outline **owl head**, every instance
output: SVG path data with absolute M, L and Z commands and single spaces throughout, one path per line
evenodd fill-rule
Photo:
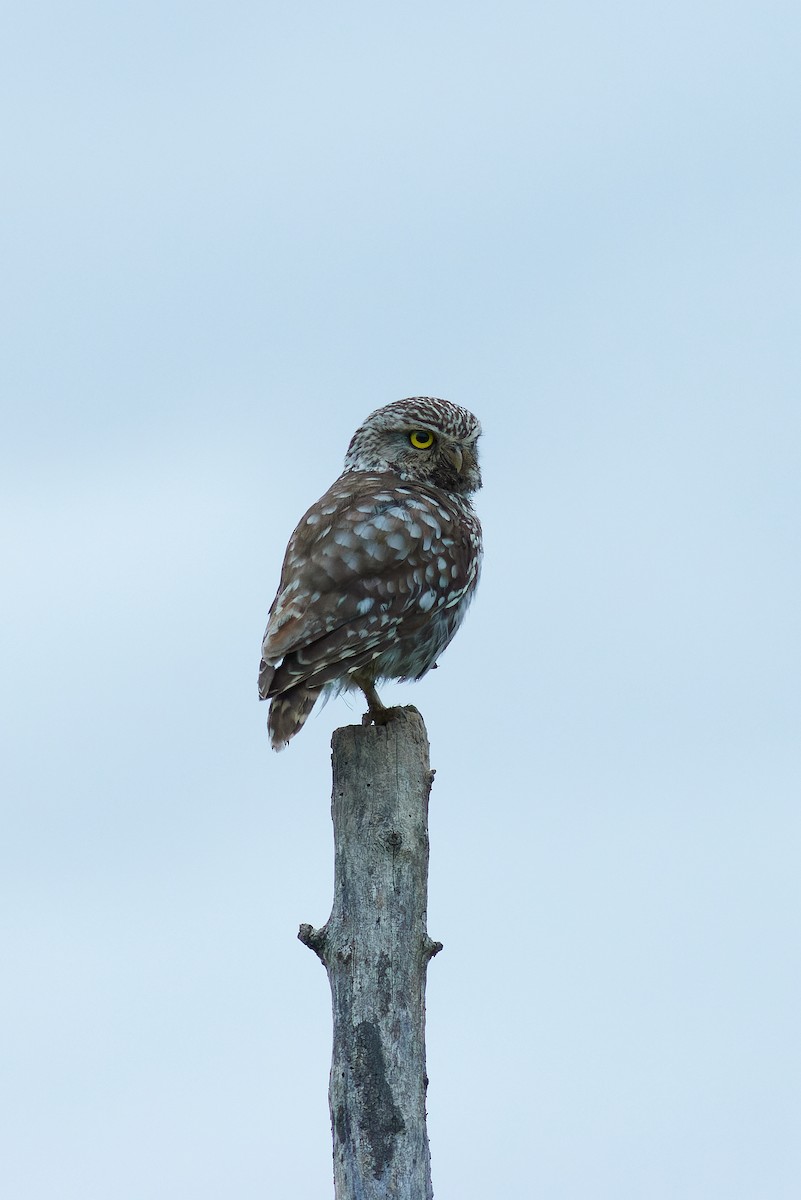
M 345 471 L 391 471 L 404 480 L 427 483 L 452 493 L 468 495 L 482 487 L 476 446 L 482 429 L 476 417 L 467 410 L 445 400 L 431 397 L 411 397 L 382 407 L 371 413 L 353 435 L 345 460 Z

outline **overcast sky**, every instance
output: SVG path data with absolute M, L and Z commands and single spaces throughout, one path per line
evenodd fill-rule
M 373 407 L 415 393 L 446 396 L 482 418 L 486 563 L 478 599 L 438 670 L 417 686 L 387 686 L 384 699 L 417 704 L 427 723 L 437 775 L 432 801 L 429 933 L 446 944 L 428 978 L 429 1129 L 437 1200 L 796 1200 L 801 1190 L 801 660 L 801 10 L 795 0 L 587 3 L 271 3 L 152 0 L 62 5 L 31 0 L 2 17 L 1 279 L 2 771 L 0 1026 L 5 1058 L 0 1121 L 2 1194 L 17 1200 L 318 1200 L 332 1195 L 327 1089 L 331 1005 L 324 970 L 295 937 L 299 922 L 324 923 L 332 901 L 329 735 L 361 714 L 358 702 L 332 701 L 281 755 L 271 753 L 255 685 L 259 646 L 287 538 L 302 511 L 337 477 L 352 430 Z

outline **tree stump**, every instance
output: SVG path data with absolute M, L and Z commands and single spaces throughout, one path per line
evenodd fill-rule
M 393 709 L 388 723 L 336 729 L 332 739 L 333 788 L 332 803 L 335 855 L 334 901 L 330 918 L 320 930 L 302 924 L 298 937 L 323 960 L 331 986 L 333 1017 L 333 1049 L 329 1088 L 336 1200 L 432 1200 L 430 1161 L 426 1124 L 425 987 L 427 963 L 442 947 L 428 937 L 426 926 L 428 867 L 428 799 L 432 781 L 425 725 L 416 708 Z

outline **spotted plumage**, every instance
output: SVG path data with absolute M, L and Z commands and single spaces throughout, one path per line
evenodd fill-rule
M 478 582 L 482 552 L 481 529 L 469 498 L 481 485 L 477 446 L 481 426 L 470 412 L 441 399 L 415 396 L 374 411 L 353 435 L 342 474 L 301 520 L 290 539 L 263 642 L 259 682 L 259 698 L 271 700 L 268 722 L 273 748 L 280 749 L 299 731 L 321 693 L 361 688 L 368 700 L 368 719 L 380 720 L 383 710 L 374 685 L 386 679 L 419 679 L 433 666 L 458 629 Z

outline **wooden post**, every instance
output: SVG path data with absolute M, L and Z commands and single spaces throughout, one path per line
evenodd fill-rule
M 321 930 L 301 924 L 299 938 L 323 960 L 331 985 L 333 1016 L 333 1050 L 329 1089 L 336 1200 L 431 1200 L 432 1192 L 425 1106 L 425 982 L 428 960 L 443 947 L 429 938 L 426 929 L 428 865 L 428 800 L 432 779 L 425 726 L 416 708 L 395 709 L 386 725 L 352 726 L 336 729 L 332 741 L 333 784 L 332 807 L 335 853 L 334 899 L 331 915 Z

